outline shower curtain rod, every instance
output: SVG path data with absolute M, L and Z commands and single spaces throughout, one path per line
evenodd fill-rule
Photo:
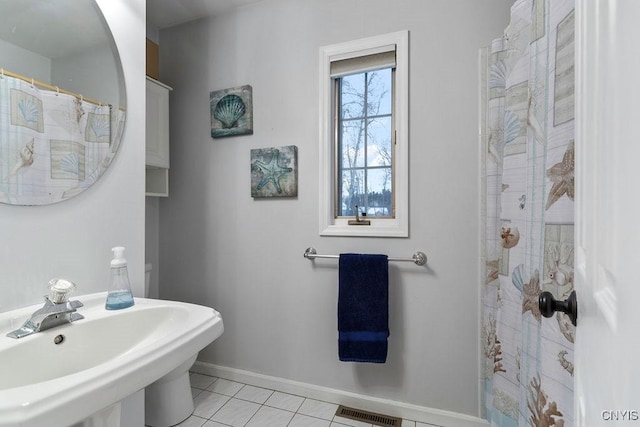
M 3 68 L 0 68 L 0 78 L 7 76 L 19 79 L 31 84 L 32 86 L 36 85 L 43 88 L 60 93 L 62 93 L 76 97 L 78 99 L 101 106 L 105 106 L 110 104 L 90 98 L 84 97 L 84 96 L 65 89 L 36 80 L 33 78 L 27 77 L 7 70 Z
M 388 261 L 392 261 L 413 262 L 417 265 L 422 266 L 427 263 L 427 258 L 426 254 L 420 251 L 416 251 L 411 258 L 406 258 L 388 257 Z M 306 249 L 303 256 L 308 259 L 313 260 L 316 258 L 326 258 L 339 259 L 339 255 L 325 255 L 317 254 L 316 249 L 312 247 Z

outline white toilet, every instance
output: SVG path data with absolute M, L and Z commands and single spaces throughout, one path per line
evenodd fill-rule
M 155 427 L 167 427 L 176 425 L 188 418 L 194 412 L 194 406 L 191 389 L 189 375 L 189 370 L 195 362 L 198 354 L 195 354 L 179 366 L 160 379 L 148 386 L 145 390 L 145 425 Z M 145 269 L 145 298 L 148 294 L 152 264 L 146 264 Z

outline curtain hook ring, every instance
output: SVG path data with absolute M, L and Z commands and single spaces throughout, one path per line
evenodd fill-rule
M 59 86 L 56 86 L 56 95 L 57 97 L 60 93 L 60 91 Z
M 0 68 L 0 78 L 4 79 L 4 68 Z
M 32 76 L 31 83 L 31 87 L 34 88 L 35 88 L 35 81 L 33 77 Z

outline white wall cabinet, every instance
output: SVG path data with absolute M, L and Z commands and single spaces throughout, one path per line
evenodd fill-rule
M 146 81 L 146 196 L 168 197 L 168 173 L 170 164 L 169 157 L 169 93 L 173 88 L 147 76 Z

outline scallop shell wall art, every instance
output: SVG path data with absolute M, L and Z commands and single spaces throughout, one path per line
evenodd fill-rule
M 237 122 L 242 118 L 246 112 L 246 107 L 241 98 L 236 95 L 225 95 L 217 104 L 214 110 L 213 115 L 215 119 L 221 122 L 223 129 L 229 129 L 237 126 Z
M 232 88 L 210 92 L 211 128 L 211 137 L 217 138 L 240 135 L 249 135 L 253 134 L 253 119 L 252 88 L 249 84 Z

